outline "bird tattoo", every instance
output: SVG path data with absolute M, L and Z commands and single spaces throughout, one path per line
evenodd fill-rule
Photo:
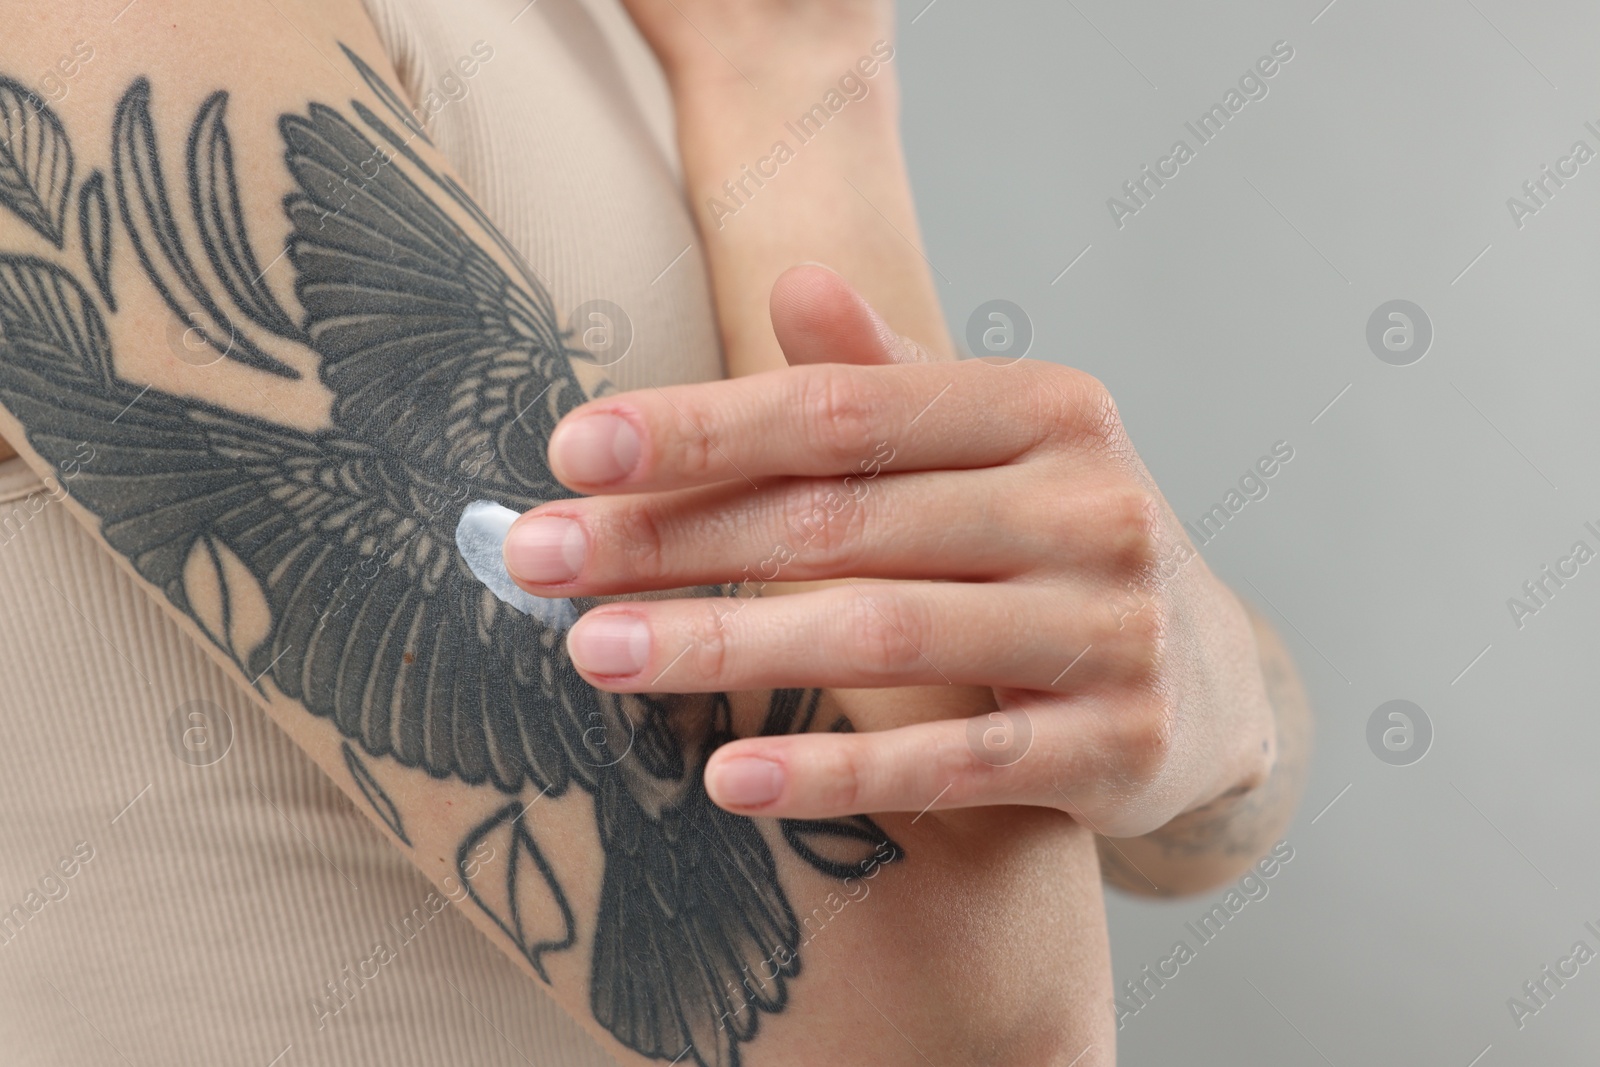
M 765 1015 L 782 1011 L 801 967 L 802 925 L 780 883 L 772 848 L 757 823 L 713 805 L 700 780 L 709 753 L 734 735 L 727 696 L 616 696 L 590 688 L 567 660 L 559 614 L 518 610 L 483 586 L 456 550 L 456 525 L 475 500 L 522 511 L 570 493 L 551 476 L 544 447 L 561 416 L 588 398 L 547 286 L 458 184 L 426 161 L 427 137 L 392 86 L 348 48 L 344 52 L 371 94 L 343 110 L 315 103 L 278 121 L 292 191 L 283 199 L 294 300 L 275 295 L 246 223 L 222 90 L 195 113 L 179 165 L 158 144 L 149 82 L 137 79 L 117 103 L 108 161 L 74 186 L 75 153 L 59 116 L 18 82 L 0 77 L 0 205 L 47 242 L 46 255 L 0 253 L 0 400 L 115 552 L 208 636 L 262 695 L 280 693 L 337 727 L 353 781 L 401 846 L 409 845 L 402 812 L 382 786 L 383 766 L 495 788 L 507 802 L 461 840 L 456 869 L 469 894 L 548 983 L 544 956 L 574 948 L 577 926 L 560 878 L 527 813 L 532 800 L 576 788 L 592 796 L 604 866 L 590 958 L 589 1001 L 596 1020 L 625 1046 L 650 1059 L 733 1067 Z M 312 431 L 132 382 L 119 374 L 107 321 L 119 312 L 114 282 L 149 284 L 189 346 L 271 378 L 316 376 L 333 397 L 328 425 Z M 780 821 L 774 830 L 797 856 L 824 875 L 841 880 L 904 854 L 869 817 Z M 821 694 L 784 689 L 769 696 L 764 733 L 810 730 Z M 511 858 L 490 873 L 470 861 L 487 840 Z M 140 270 L 113 275 L 113 256 L 132 254 Z

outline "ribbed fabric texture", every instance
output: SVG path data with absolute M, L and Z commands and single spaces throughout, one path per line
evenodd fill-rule
M 403 943 L 398 930 L 428 898 L 432 886 L 159 609 L 17 460 L 0 465 L 0 1008 L 0 1065 L 173 1064 L 323 1065 L 605 1065 L 614 1062 L 450 905 Z M 371 0 L 370 9 L 410 94 L 420 100 L 478 40 L 495 49 L 458 98 L 431 119 L 430 134 L 486 209 L 546 281 L 564 318 L 583 301 L 604 297 L 626 309 L 634 327 L 634 351 L 607 373 L 621 388 L 718 377 L 722 371 L 702 260 L 676 183 L 665 93 L 643 47 L 612 0 L 541 0 L 512 22 L 518 6 L 497 0 Z M 178 757 L 195 704 L 209 713 L 214 746 L 222 715 L 232 724 L 232 744 L 220 761 L 199 767 Z M 396 952 L 335 1016 L 320 1016 L 315 1002 L 369 957 L 380 939 Z

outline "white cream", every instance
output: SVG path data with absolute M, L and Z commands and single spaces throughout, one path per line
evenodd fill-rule
M 579 615 L 569 599 L 536 597 L 517 586 L 506 569 L 503 558 L 503 546 L 508 532 L 519 513 L 492 501 L 474 501 L 464 509 L 456 530 L 457 547 L 472 573 L 499 599 L 514 609 L 536 618 L 555 629 L 566 630 L 576 621 Z

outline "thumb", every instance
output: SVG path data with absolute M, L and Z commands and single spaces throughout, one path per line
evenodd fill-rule
M 927 355 L 914 343 L 896 333 L 873 309 L 862 294 L 835 271 L 818 264 L 804 264 L 785 271 L 774 284 L 770 299 L 770 313 L 775 335 L 791 366 L 824 363 L 876 365 L 927 361 Z

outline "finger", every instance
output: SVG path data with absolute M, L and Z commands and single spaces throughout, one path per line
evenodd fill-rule
M 977 471 L 886 473 L 874 469 L 841 479 L 781 479 L 755 491 L 738 483 L 674 492 L 553 501 L 517 519 L 504 543 L 506 570 L 528 591 L 547 596 L 602 596 L 741 581 L 804 581 L 848 577 L 982 581 L 1012 578 L 1031 572 L 1085 573 L 1108 578 L 1121 587 L 1131 575 L 1143 574 L 1157 554 L 1149 546 L 1160 517 L 1149 499 L 1136 492 L 1100 489 L 1093 479 L 1073 479 L 1058 493 L 1038 493 L 1038 475 L 1024 464 Z
M 1042 693 L 1008 694 L 1002 707 L 968 718 L 936 720 L 881 731 L 816 733 L 751 737 L 720 746 L 708 760 L 704 782 L 714 802 L 736 813 L 811 819 L 894 811 L 919 812 L 1008 804 L 1044 806 L 1067 812 L 1100 835 L 1138 837 L 1171 819 L 1162 799 L 1132 796 L 1160 770 L 1171 749 L 1170 722 L 1159 702 L 1122 692 L 1112 696 L 1060 697 Z
M 841 479 L 781 479 L 755 491 L 734 483 L 680 492 L 554 501 L 518 519 L 505 539 L 504 556 L 508 572 L 529 591 L 552 596 L 600 596 L 747 581 L 801 581 L 845 577 L 982 580 L 1011 577 L 1061 556 L 1062 523 L 1030 529 L 1024 524 L 1032 509 L 1015 503 L 1032 485 L 1021 466 L 996 470 L 886 475 L 875 471 Z M 999 522 L 955 521 L 955 517 L 990 515 L 1022 518 L 1016 529 L 1003 528 Z
M 1010 462 L 1047 441 L 1075 442 L 1111 436 L 1116 412 L 1103 388 L 1090 376 L 1062 366 L 1025 360 L 1001 370 L 978 361 L 891 366 L 807 365 L 732 380 L 636 391 L 589 402 L 569 413 L 555 429 L 548 446 L 551 469 L 563 483 L 583 493 L 658 491 L 736 480 L 751 484 L 778 475 L 818 476 L 855 473 L 878 452 L 892 452 L 896 469 L 977 468 Z
M 874 688 L 933 684 L 980 685 L 1064 691 L 1113 683 L 1142 684 L 1152 677 L 1158 660 L 1158 613 L 1152 610 L 1117 619 L 1110 612 L 1090 610 L 1096 602 L 1083 592 L 1035 583 L 851 582 L 826 589 L 766 598 L 748 595 L 619 603 L 593 608 L 570 631 L 566 648 L 576 668 L 593 685 L 614 692 L 707 692 L 796 687 Z
M 1066 808 L 1066 795 L 1053 786 L 1058 776 L 1074 777 L 1088 770 L 1075 754 L 1087 750 L 1084 734 L 1097 732 L 1092 716 L 1079 715 L 1068 707 L 998 711 L 968 719 L 949 719 L 863 733 L 822 733 L 744 739 L 723 745 L 709 759 L 705 772 L 705 785 L 714 802 L 735 813 L 810 819 L 885 812 L 914 812 L 1002 804 L 1024 804 Z
M 876 365 L 927 361 L 920 347 L 899 336 L 876 312 L 861 293 L 835 271 L 815 263 L 790 268 L 775 281 L 770 300 L 770 312 L 775 334 L 790 364 L 845 363 L 860 365 Z

